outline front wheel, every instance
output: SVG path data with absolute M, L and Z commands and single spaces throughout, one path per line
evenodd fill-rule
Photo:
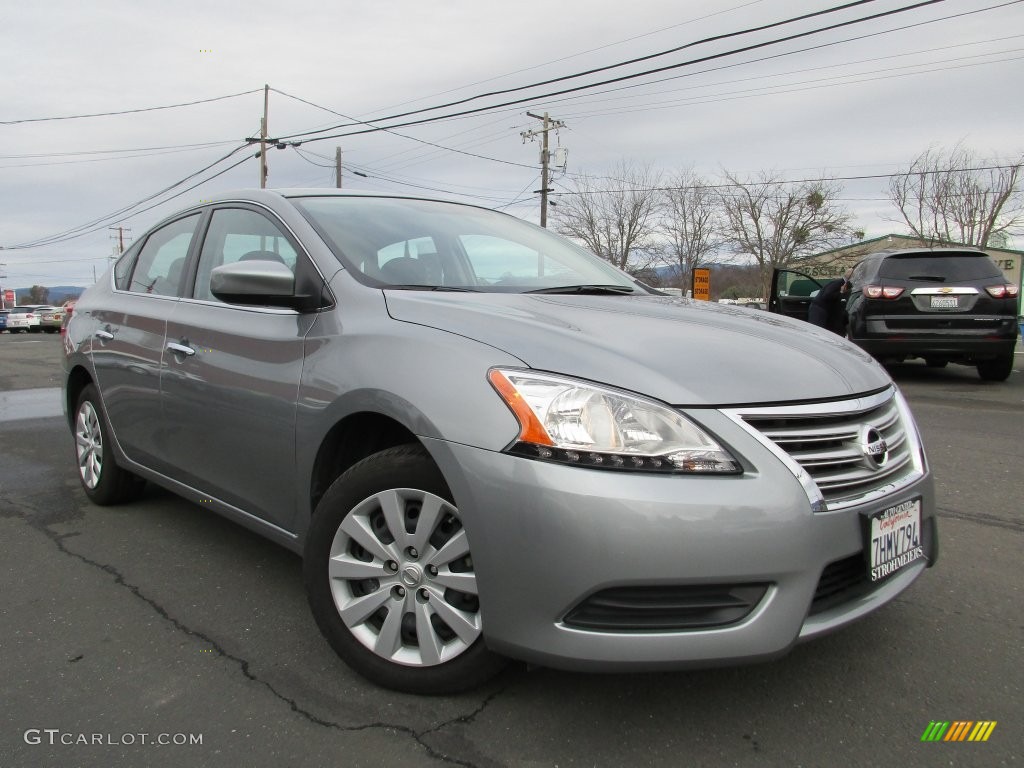
M 91 384 L 84 388 L 78 399 L 75 412 L 74 434 L 80 481 L 86 494 L 93 503 L 105 506 L 131 501 L 139 496 L 144 486 L 144 481 L 120 467 L 114 459 L 109 428 L 106 422 L 95 386 Z
M 448 694 L 473 688 L 495 675 L 506 663 L 484 645 L 475 571 L 466 532 L 443 476 L 421 445 L 406 445 L 376 453 L 353 466 L 332 484 L 318 506 L 309 529 L 304 558 L 304 576 L 310 607 L 321 630 L 338 655 L 359 674 L 384 687 L 419 694 Z
M 1010 375 L 1013 369 L 1014 357 L 1012 352 L 996 358 L 980 362 L 976 366 L 981 379 L 987 381 L 1005 381 Z

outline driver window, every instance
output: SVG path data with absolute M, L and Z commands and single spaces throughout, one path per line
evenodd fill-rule
M 200 258 L 197 277 L 193 294 L 195 298 L 211 301 L 220 301 L 210 292 L 210 276 L 215 267 L 240 261 L 276 261 L 284 264 L 294 273 L 298 254 L 278 226 L 261 214 L 247 209 L 218 209 L 213 213 Z

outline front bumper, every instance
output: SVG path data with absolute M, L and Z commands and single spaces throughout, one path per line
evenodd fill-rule
M 477 579 L 486 641 L 498 653 L 552 667 L 581 670 L 651 670 L 763 659 L 783 654 L 796 642 L 836 629 L 883 605 L 907 587 L 925 569 L 925 560 L 912 564 L 871 590 L 851 590 L 851 598 L 808 617 L 824 569 L 833 564 L 863 551 L 862 513 L 877 511 L 910 498 L 921 497 L 926 554 L 931 558 L 936 550 L 932 482 L 929 475 L 869 508 L 851 508 L 836 512 L 812 513 L 807 496 L 792 473 L 762 446 L 750 446 L 744 455 L 759 470 L 732 477 L 655 476 L 566 467 L 435 440 L 424 440 L 450 484 L 469 538 Z M 585 599 L 608 588 L 762 584 L 768 588 L 747 616 L 727 626 L 679 631 L 596 631 L 567 625 L 565 616 Z

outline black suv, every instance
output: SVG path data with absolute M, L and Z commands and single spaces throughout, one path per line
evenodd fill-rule
M 1008 378 L 1013 368 L 1017 328 L 1017 288 L 984 252 L 972 249 L 907 249 L 867 254 L 854 268 L 846 301 L 847 337 L 879 360 L 901 360 L 911 357 L 922 357 L 930 367 L 942 367 L 951 362 L 975 365 L 982 380 L 1002 381 Z M 772 310 L 807 320 L 807 309 L 821 282 L 801 272 L 780 269 L 773 280 Z M 789 291 L 788 287 L 810 287 L 810 291 Z

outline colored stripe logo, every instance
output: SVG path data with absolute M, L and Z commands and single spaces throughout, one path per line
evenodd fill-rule
M 965 741 L 978 742 L 988 741 L 998 721 L 931 721 L 920 738 L 921 742 L 936 742 L 940 741 L 953 742 L 961 742 Z

